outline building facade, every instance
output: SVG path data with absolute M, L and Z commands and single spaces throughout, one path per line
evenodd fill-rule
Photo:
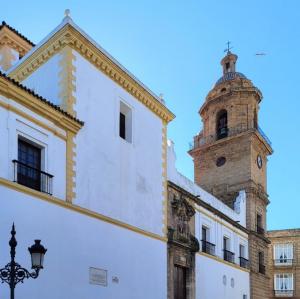
M 280 230 L 268 231 L 267 235 L 272 244 L 269 248 L 269 268 L 271 280 L 270 281 L 270 298 L 286 297 L 293 298 L 300 298 L 300 270 L 299 266 L 300 260 L 300 229 L 288 229 L 286 230 Z
M 8 239 L 11 226 L 15 221 L 18 243 L 16 259 L 22 265 L 29 266 L 28 245 L 35 239 L 40 238 L 47 249 L 44 269 L 37 280 L 29 280 L 17 286 L 16 296 L 22 298 L 137 298 L 167 298 L 167 178 L 166 171 L 167 125 L 174 117 L 161 100 L 107 53 L 72 21 L 67 15 L 62 22 L 36 46 L 4 22 L 0 29 L 0 132 L 1 138 L 0 165 L 0 192 L 1 196 L 0 223 L 0 265 L 4 266 L 9 259 Z M 9 288 L 1 284 L 1 296 L 9 299 Z
M 245 299 L 250 298 L 250 280 L 248 254 L 248 231 L 246 227 L 246 194 L 242 189 L 234 201 L 234 208 L 232 209 L 181 174 L 175 167 L 175 155 L 173 143 L 168 141 L 168 192 L 169 196 L 168 223 L 169 234 L 168 241 L 168 299 L 204 299 L 219 298 L 226 299 L 241 298 Z
M 208 94 L 200 110 L 204 129 L 196 136 L 189 152 L 194 161 L 194 183 L 178 172 L 175 165 L 176 160 L 173 143 L 167 141 L 167 125 L 175 117 L 162 100 L 112 57 L 73 21 L 68 14 L 61 23 L 37 45 L 4 22 L 0 26 L 0 134 L 2 138 L 0 155 L 0 210 L 0 267 L 9 261 L 8 239 L 11 225 L 15 221 L 18 242 L 17 261 L 25 266 L 30 264 L 26 248 L 33 239 L 40 238 L 47 249 L 44 268 L 37 282 L 33 280 L 17 286 L 16 291 L 21 298 L 49 298 L 167 299 L 259 299 L 282 297 L 300 298 L 298 278 L 299 230 L 266 231 L 266 210 L 269 203 L 267 192 L 267 158 L 273 151 L 270 142 L 259 127 L 258 115 L 262 94 L 245 75 L 236 71 L 237 56 L 229 51 L 222 61 L 223 75 Z M 1 296 L 9 299 L 9 289 L 3 285 Z
M 251 287 L 251 298 L 256 299 L 269 298 L 269 277 L 266 271 L 266 264 L 268 260 L 268 250 L 269 242 L 265 235 L 266 225 L 266 208 L 269 202 L 266 188 L 267 156 L 272 154 L 271 144 L 262 132 L 258 125 L 258 117 L 259 105 L 262 99 L 262 94 L 245 75 L 236 71 L 237 56 L 228 51 L 226 56 L 221 61 L 223 75 L 208 94 L 199 112 L 203 123 L 203 130 L 194 139 L 194 143 L 189 153 L 193 157 L 195 182 L 209 192 L 221 199 L 228 205 L 232 207 L 239 190 L 245 190 L 247 198 L 246 221 L 246 226 L 249 231 L 249 251 Z

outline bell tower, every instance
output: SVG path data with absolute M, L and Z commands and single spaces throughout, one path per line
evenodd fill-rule
M 269 240 L 265 237 L 266 217 L 266 208 L 269 202 L 268 198 L 266 177 L 267 171 L 267 156 L 273 152 L 270 142 L 258 126 L 258 116 L 259 106 L 262 99 L 262 94 L 244 74 L 236 71 L 236 64 L 238 57 L 228 49 L 226 55 L 221 61 L 223 74 L 208 94 L 199 112 L 203 123 L 203 129 L 194 139 L 194 143 L 189 153 L 193 157 L 194 164 L 195 182 L 203 188 L 217 197 L 229 206 L 233 206 L 234 200 L 240 190 L 245 190 L 247 197 L 247 228 L 250 232 L 249 237 L 249 251 L 251 286 L 251 299 L 259 299 L 268 298 L 268 274 L 266 270 Z

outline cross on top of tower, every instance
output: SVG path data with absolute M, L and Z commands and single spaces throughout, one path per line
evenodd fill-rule
M 226 43 L 227 47 L 224 51 L 225 53 L 226 51 L 228 56 L 231 52 L 229 51 L 234 47 L 230 47 L 231 42 L 229 41 Z

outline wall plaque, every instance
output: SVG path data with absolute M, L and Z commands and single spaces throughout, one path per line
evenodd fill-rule
M 89 282 L 90 284 L 94 284 L 103 286 L 107 286 L 107 270 L 105 270 L 97 268 L 90 267 L 89 270 Z

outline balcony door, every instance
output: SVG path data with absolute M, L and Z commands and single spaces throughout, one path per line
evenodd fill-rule
M 185 299 L 187 298 L 186 293 L 186 268 L 175 265 L 174 268 L 174 299 Z
M 19 138 L 18 143 L 18 174 L 17 179 L 18 177 L 18 183 L 26 186 L 33 189 L 40 190 L 41 186 L 41 179 L 40 175 L 41 165 L 41 149 Z

